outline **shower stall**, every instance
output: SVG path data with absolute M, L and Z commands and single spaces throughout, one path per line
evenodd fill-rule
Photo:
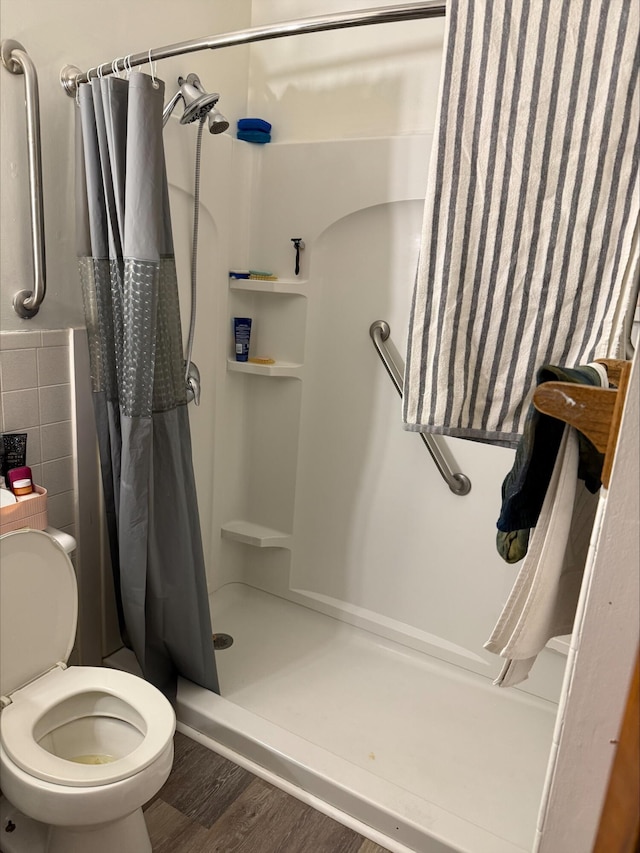
M 482 649 L 512 581 L 512 571 L 494 552 L 494 530 L 501 480 L 512 464 L 513 451 L 450 439 L 440 444 L 447 459 L 472 480 L 471 493 L 462 497 L 449 490 L 419 437 L 400 428 L 400 401 L 368 335 L 372 322 L 383 317 L 392 329 L 388 344 L 403 352 L 417 258 L 430 137 L 419 135 L 252 146 L 223 135 L 206 141 L 202 151 L 201 246 L 194 358 L 201 371 L 201 403 L 190 410 L 196 475 L 214 632 L 233 642 L 216 653 L 221 697 L 182 681 L 178 695 L 178 718 L 187 733 L 351 825 L 393 851 L 513 853 L 531 849 L 566 657 L 561 645 L 544 651 L 524 689 L 502 691 L 491 685 L 500 664 Z M 176 246 L 189 246 L 190 174 L 171 150 L 184 130 L 174 121 L 165 132 Z M 234 360 L 232 317 L 253 318 L 251 355 L 273 358 L 274 364 L 239 363 Z M 278 281 L 228 279 L 229 268 L 273 270 Z M 188 258 L 177 255 L 184 300 L 188 305 Z M 302 235 L 305 245 L 296 277 L 292 235 Z

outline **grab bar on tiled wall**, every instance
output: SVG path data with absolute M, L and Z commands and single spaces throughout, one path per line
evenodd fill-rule
M 401 398 L 403 394 L 403 383 L 404 365 L 398 355 L 393 356 L 385 344 L 390 335 L 390 326 L 386 321 L 378 320 L 371 325 L 369 332 L 374 345 Z M 423 433 L 419 433 L 433 460 L 439 472 L 453 493 L 460 496 L 467 495 L 471 489 L 471 482 L 466 475 L 452 470 L 437 437 Z
M 46 276 L 42 180 L 40 123 L 37 73 L 34 64 L 22 45 L 13 39 L 6 39 L 0 43 L 0 55 L 3 66 L 13 74 L 25 74 L 25 96 L 30 197 L 30 212 L 32 240 L 34 291 L 22 290 L 15 294 L 13 304 L 15 310 L 22 318 L 29 319 L 36 315 L 45 296 L 46 288 Z

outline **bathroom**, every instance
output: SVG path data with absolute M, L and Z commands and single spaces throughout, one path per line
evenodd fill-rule
M 450 492 L 418 437 L 402 429 L 400 402 L 368 335 L 374 320 L 388 321 L 394 347 L 404 354 L 440 82 L 445 20 L 436 18 L 287 38 L 162 60 L 154 70 L 172 95 L 179 75 L 197 73 L 231 123 L 230 132 L 203 137 L 196 325 L 193 356 L 201 375 L 200 405 L 189 405 L 200 521 L 215 632 L 231 634 L 235 645 L 216 654 L 223 699 L 182 691 L 178 720 L 211 746 L 268 771 L 370 828 L 387 849 L 430 851 L 429 821 L 440 821 L 453 850 L 531 850 L 568 651 L 566 640 L 551 643 L 523 688 L 504 692 L 490 686 L 499 666 L 483 647 L 513 581 L 513 570 L 495 554 L 494 534 L 502 480 L 513 463 L 513 449 L 445 438 L 447 458 L 473 485 L 466 497 Z M 366 0 L 240 0 L 232 4 L 185 0 L 179 13 L 168 2 L 95 3 L 1 0 L 1 37 L 20 40 L 36 63 L 40 88 L 48 295 L 37 317 L 25 322 L 12 311 L 13 294 L 31 278 L 22 81 L 2 73 L 2 395 L 4 432 L 26 431 L 33 477 L 48 489 L 50 524 L 76 536 L 80 607 L 78 636 L 72 662 L 125 666 L 109 584 L 87 375 L 87 351 L 74 236 L 74 105 L 59 85 L 59 70 L 69 62 L 85 70 L 101 61 L 179 41 L 373 5 Z M 443 715 L 434 717 L 430 734 L 422 723 L 428 702 L 412 674 L 427 658 L 455 670 L 493 727 L 493 736 L 530 732 L 516 763 L 487 768 L 500 758 L 470 730 L 452 753 Z M 188 324 L 195 130 L 171 118 L 164 133 L 184 337 Z M 275 358 L 280 372 L 238 370 L 232 359 L 233 316 L 253 316 L 252 355 Z M 256 115 L 272 123 L 273 143 L 257 147 L 234 139 L 235 120 Z M 269 270 L 279 277 L 280 288 L 230 286 L 229 269 Z M 443 773 L 434 792 L 420 765 L 440 748 Z M 610 759 L 602 754 L 594 774 L 604 788 Z M 376 706 L 373 734 L 355 737 Z M 296 277 L 294 237 L 305 241 Z M 345 709 L 351 728 L 330 716 L 335 707 Z M 608 693 L 624 702 L 625 676 Z M 456 769 L 467 760 L 470 781 L 462 786 Z M 239 657 L 245 637 L 255 657 Z M 395 694 L 396 702 L 383 703 L 378 694 Z M 346 660 L 338 688 L 334 676 Z M 614 698 L 605 713 L 617 713 Z

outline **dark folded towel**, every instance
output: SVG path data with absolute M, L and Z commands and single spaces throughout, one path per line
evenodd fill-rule
M 531 404 L 526 417 L 523 434 L 517 448 L 513 467 L 503 482 L 501 512 L 497 524 L 498 529 L 497 546 L 502 557 L 508 562 L 516 562 L 526 554 L 529 532 L 536 525 L 549 484 L 565 425 L 562 421 L 540 412 Z M 600 479 L 604 457 L 586 437 L 579 432 L 579 463 L 578 476 L 593 494 L 602 486 Z M 586 366 L 567 368 L 545 365 L 538 371 L 536 379 L 538 385 L 550 381 L 561 381 L 600 387 L 600 377 L 596 369 Z

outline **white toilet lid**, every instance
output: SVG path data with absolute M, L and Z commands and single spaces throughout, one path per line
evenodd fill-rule
M 78 599 L 76 578 L 73 566 L 63 548 L 43 531 L 19 530 L 0 536 L 0 694 L 6 696 L 48 671 L 58 662 L 66 662 L 73 646 L 77 624 Z

